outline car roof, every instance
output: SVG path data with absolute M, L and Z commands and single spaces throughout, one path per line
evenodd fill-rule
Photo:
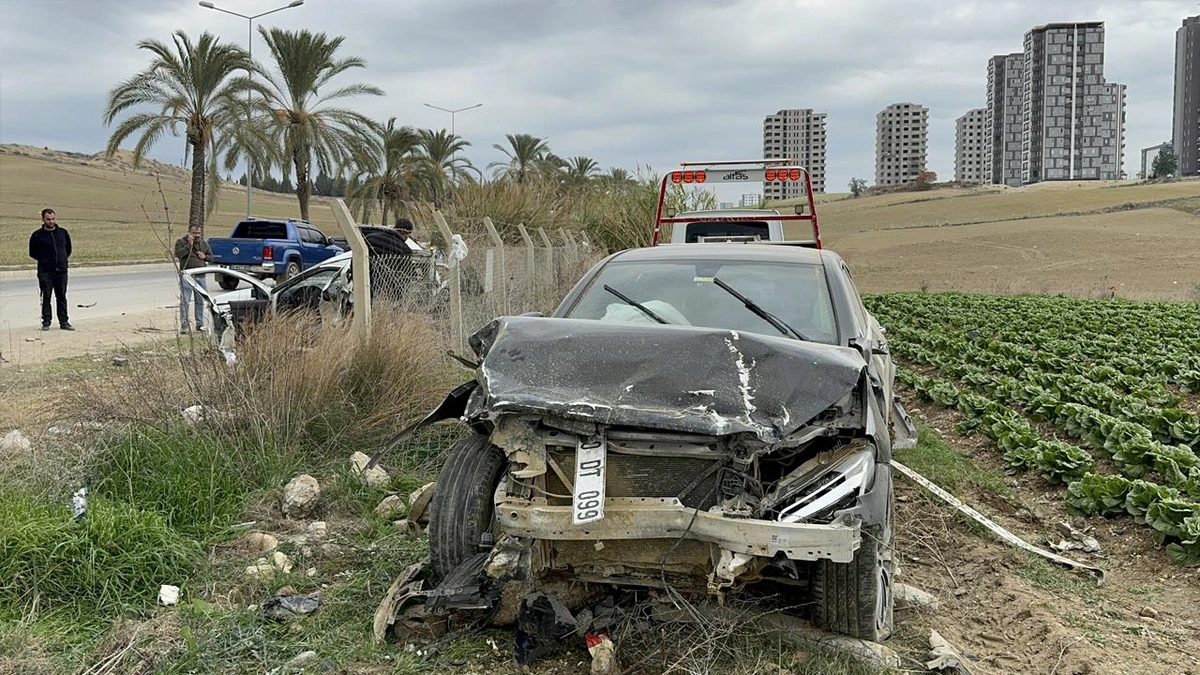
M 830 251 L 814 248 L 776 243 L 746 242 L 748 243 L 707 243 L 667 244 L 651 247 L 629 249 L 614 255 L 611 262 L 627 262 L 689 260 L 728 260 L 817 264 L 822 264 L 827 256 L 837 256 Z
M 677 213 L 675 218 L 703 217 L 704 218 L 737 217 L 743 217 L 762 216 L 767 219 L 781 215 L 779 211 L 766 209 L 714 209 L 708 210 L 692 211 Z

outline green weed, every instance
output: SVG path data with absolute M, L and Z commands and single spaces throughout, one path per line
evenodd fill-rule
M 167 525 L 186 536 L 203 540 L 218 534 L 237 521 L 251 492 L 276 484 L 294 466 L 285 454 L 266 448 L 231 447 L 227 441 L 182 429 L 174 431 L 138 429 L 102 448 L 94 471 L 93 488 L 96 494 L 125 501 L 140 508 L 154 510 L 162 515 Z
M 895 458 L 950 492 L 956 494 L 964 487 L 971 486 L 1013 500 L 1015 495 L 1005 482 L 1003 474 L 976 466 L 967 456 L 918 423 L 918 442 L 917 447 L 895 451 Z
M 203 554 L 198 544 L 171 528 L 160 513 L 100 496 L 91 497 L 88 514 L 79 522 L 74 522 L 66 504 L 47 504 L 19 491 L 9 490 L 0 496 L 0 619 L 15 620 L 32 613 L 77 610 L 81 616 L 113 616 L 128 610 L 140 611 L 155 601 L 160 584 L 184 585 L 200 568 Z

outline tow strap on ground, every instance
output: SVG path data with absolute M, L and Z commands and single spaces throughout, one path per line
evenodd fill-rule
M 890 464 L 896 469 L 960 511 L 985 527 L 1009 543 L 1025 550 L 1036 554 L 1061 565 L 1086 571 L 1096 576 L 1098 586 L 1104 583 L 1104 570 L 1075 561 L 1030 544 L 1010 532 L 955 497 L 910 468 L 893 459 Z

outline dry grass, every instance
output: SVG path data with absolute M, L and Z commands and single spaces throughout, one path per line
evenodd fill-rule
M 1092 216 L 1038 219 L 943 228 L 927 228 L 855 233 L 828 232 L 825 241 L 847 259 L 861 291 L 871 293 L 908 290 L 954 291 L 1011 294 L 1065 294 L 1082 297 L 1120 297 L 1129 299 L 1196 300 L 1195 290 L 1200 284 L 1200 267 L 1194 264 L 1195 252 L 1200 250 L 1200 218 L 1172 209 L 1145 209 Z
M 834 201 L 822 207 L 819 213 L 823 230 L 832 233 L 846 234 L 855 232 L 996 222 L 1094 212 L 1130 205 L 1141 208 L 1167 201 L 1195 199 L 1200 191 L 1200 181 L 1181 181 L 1155 184 L 1132 183 L 1115 186 L 1074 184 L 1070 187 L 1033 185 L 1021 189 L 999 190 L 994 188 L 938 189 L 924 192 L 902 193 Z
M 439 401 L 449 385 L 461 378 L 444 364 L 444 342 L 427 315 L 391 313 L 383 307 L 375 312 L 371 337 L 363 340 L 343 326 L 321 325 L 318 318 L 301 315 L 281 316 L 257 325 L 239 342 L 236 367 L 229 367 L 220 351 L 205 340 L 182 340 L 174 358 L 151 360 L 105 380 L 82 380 L 66 394 L 58 409 L 63 419 L 89 419 L 103 424 L 168 428 L 181 424 L 180 410 L 201 403 L 212 413 L 210 421 L 232 439 L 258 447 L 308 447 L 371 446 L 413 418 L 423 415 Z

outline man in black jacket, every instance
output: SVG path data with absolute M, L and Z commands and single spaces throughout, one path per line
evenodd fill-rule
M 57 225 L 55 210 L 46 208 L 41 211 L 42 227 L 32 233 L 29 243 L 29 256 L 37 261 L 37 271 L 41 300 L 42 331 L 49 330 L 52 316 L 50 303 L 51 293 L 55 296 L 57 314 L 61 330 L 75 330 L 69 321 L 66 293 L 68 278 L 68 260 L 72 250 L 71 241 L 68 231 Z

